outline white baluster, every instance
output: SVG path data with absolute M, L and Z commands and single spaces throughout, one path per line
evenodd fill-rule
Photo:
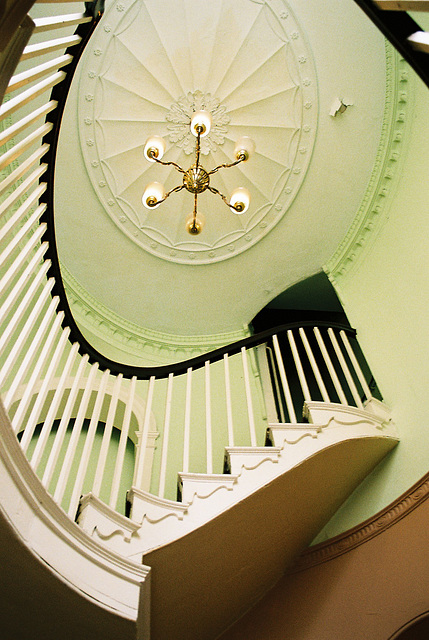
M 360 397 L 357 389 L 351 374 L 332 328 L 329 328 L 328 331 L 330 338 L 342 370 L 347 382 L 357 407 L 359 408 L 363 408 L 363 404 Z
M 54 376 L 62 356 L 68 343 L 68 338 L 71 330 L 68 327 L 63 330 L 50 363 L 44 379 L 29 417 L 26 422 L 26 424 L 21 441 L 21 446 L 25 453 L 27 445 L 31 440 L 36 426 L 41 422 L 40 417 L 41 412 L 46 400 L 49 391 L 52 385 Z M 39 436 L 39 440 L 42 434 L 42 430 Z
M 305 330 L 301 327 L 299 330 L 300 335 L 307 354 L 309 360 L 314 374 L 322 396 L 324 402 L 330 403 L 330 399 L 321 375 L 313 353 L 305 332 Z
M 60 49 L 66 49 L 80 43 L 81 37 L 77 35 L 71 35 L 73 36 L 68 36 L 26 46 L 21 56 L 20 61 L 22 61 L 47 54 Z
M 36 275 L 30 286 L 6 326 L 0 338 L 0 353 L 2 353 L 14 333 L 18 328 L 19 323 L 27 309 L 33 301 L 36 294 L 43 280 L 45 279 L 50 263 L 44 262 L 42 267 Z
M 143 483 L 144 465 L 149 432 L 151 411 L 154 388 L 155 378 L 153 375 L 149 381 L 144 420 L 143 431 L 140 439 L 136 463 L 134 484 L 137 488 L 141 488 Z
M 71 497 L 68 510 L 68 515 L 73 518 L 78 507 L 81 494 L 94 442 L 102 405 L 105 398 L 105 392 L 109 378 L 110 372 L 107 368 L 104 372 L 99 383 L 98 389 L 96 391 L 96 398 L 85 441 Z
M 11 173 L 0 182 L 0 196 L 8 190 L 39 161 L 46 154 L 49 149 L 49 144 L 43 144 L 27 158 L 20 163 Z
M 43 271 L 45 275 L 51 265 L 51 261 L 47 260 L 41 265 L 39 264 L 48 248 L 48 243 L 44 242 L 39 248 L 31 259 L 27 266 L 11 290 L 0 309 L 0 323 L 3 322 L 19 295 L 21 295 L 27 284 L 29 279 L 33 273 L 36 273 L 36 278 L 38 278 Z
M 206 469 L 207 474 L 213 474 L 213 469 L 212 436 L 211 404 L 211 390 L 210 367 L 210 361 L 205 361 L 205 403 L 206 425 L 206 454 L 207 458 Z
M 43 476 L 42 482 L 47 489 L 51 481 L 52 477 L 61 449 L 75 403 L 78 392 L 81 387 L 81 383 L 84 371 L 88 364 L 89 356 L 85 354 L 80 360 L 77 372 L 74 377 L 71 389 L 64 409 L 62 415 L 48 460 L 46 466 Z
M 283 407 L 283 403 L 281 397 L 280 388 L 278 379 L 277 370 L 275 363 L 274 355 L 272 349 L 267 345 L 265 345 L 266 349 L 266 353 L 268 353 L 268 357 L 271 363 L 272 377 L 274 384 L 276 396 L 278 400 L 279 417 L 281 423 L 285 423 L 285 415 Z
M 117 504 L 120 485 L 125 455 L 128 436 L 130 427 L 132 411 L 134 403 L 136 380 L 135 376 L 131 378 L 129 393 L 126 402 L 124 418 L 122 425 L 115 466 L 113 477 L 109 504 L 111 508 L 115 509 Z
M 250 438 L 252 447 L 256 447 L 257 445 L 254 417 L 250 383 L 246 348 L 243 346 L 241 350 L 243 369 L 246 398 L 249 426 Z
M 19 246 L 25 237 L 31 230 L 33 226 L 38 222 L 41 216 L 44 211 L 44 207 L 37 207 L 37 208 L 33 213 L 14 236 L 0 256 L 0 266 L 3 266 L 4 263 Z
M 306 378 L 298 352 L 293 334 L 291 330 L 288 330 L 287 333 L 290 346 L 297 371 L 300 383 L 303 393 L 305 401 L 310 401 L 311 397 L 308 386 Z
M 35 110 L 28 115 L 22 118 L 17 122 L 6 128 L 0 135 L 0 145 L 3 145 L 11 139 L 24 131 L 28 127 L 55 109 L 58 103 L 53 100 L 51 100 Z
M 320 349 L 326 365 L 328 369 L 330 375 L 341 404 L 346 405 L 348 404 L 347 400 L 334 367 L 332 363 L 331 359 L 327 350 L 322 336 L 318 327 L 314 327 L 313 331 L 315 335 Z
M 183 464 L 182 468 L 185 473 L 189 472 L 190 437 L 191 404 L 192 380 L 192 368 L 188 368 L 187 371 L 186 397 L 185 400 L 185 412 L 184 433 L 183 456 Z
M 121 386 L 123 378 L 122 372 L 116 378 L 114 384 L 108 411 L 102 442 L 100 449 L 98 461 L 92 491 L 96 496 L 100 496 L 101 487 L 106 464 L 109 447 L 116 413 Z
M 366 380 L 355 354 L 351 346 L 347 335 L 344 330 L 341 330 L 340 333 L 342 339 L 349 357 L 351 361 L 357 376 L 359 380 L 363 390 L 366 396 L 367 400 L 372 400 L 372 394 Z
M 2 155 L 0 159 L 0 170 L 2 170 L 11 164 L 15 160 L 16 160 L 39 140 L 46 136 L 51 131 L 53 127 L 52 123 L 45 123 L 27 136 Z M 4 104 L 9 105 L 11 101 Z
M 228 446 L 233 448 L 234 444 L 234 433 L 233 424 L 232 407 L 231 398 L 230 375 L 229 362 L 228 358 L 228 354 L 224 354 L 224 373 L 225 383 L 226 405 L 227 418 L 228 438 Z
M 85 382 L 85 386 L 83 394 L 67 448 L 56 488 L 55 487 L 54 499 L 59 505 L 62 502 L 72 467 L 81 433 L 84 420 L 87 412 L 89 401 L 94 390 L 94 380 L 99 367 L 98 363 L 94 363 L 91 367 L 88 378 Z
M 89 16 L 86 16 L 82 13 L 76 13 L 72 14 L 68 14 L 59 16 L 38 18 L 34 19 L 35 27 L 32 34 L 49 31 L 60 28 L 91 22 L 93 17 Z
M 39 184 L 34 193 L 27 193 L 30 188 L 36 183 L 47 170 L 47 164 L 42 163 L 24 180 L 14 190 L 11 194 L 4 199 L 0 206 L 0 218 L 21 198 L 26 194 L 27 194 L 27 200 L 30 196 L 32 204 L 37 201 L 46 188 L 46 185 L 44 188 Z M 26 211 L 30 209 L 26 200 Z
M 38 318 L 43 311 L 53 285 L 53 279 L 50 279 L 46 284 L 44 289 L 27 319 L 8 356 L 0 372 L 0 389 L 5 384 L 18 357 L 24 348 L 27 340 L 34 326 L 38 324 Z M 49 313 L 45 315 L 34 339 L 31 341 L 30 346 L 26 351 L 26 355 L 21 366 L 4 398 L 4 404 L 8 411 L 17 387 L 29 364 L 29 359 L 38 347 L 38 343 L 42 333 L 46 328 L 54 314 L 59 301 L 58 296 L 51 301 L 49 308 Z
M 27 241 L 25 246 L 15 259 L 0 281 L 0 295 L 2 295 L 5 291 L 14 281 L 21 268 L 25 263 L 38 244 L 46 228 L 46 224 L 43 224 L 38 227 L 36 231 Z
M 35 354 L 30 366 L 34 365 L 29 379 L 25 384 L 25 390 L 20 401 L 16 412 L 12 421 L 12 425 L 15 431 L 19 431 L 31 400 L 35 392 L 35 385 L 39 382 L 42 370 L 61 329 L 61 324 L 64 318 L 64 312 L 60 312 L 56 316 L 49 332 L 44 341 L 39 355 Z
M 56 385 L 54 395 L 47 414 L 33 454 L 31 460 L 31 466 L 36 472 L 39 465 L 53 425 L 59 411 L 60 404 L 64 396 L 67 380 L 77 355 L 79 346 L 79 343 L 74 343 L 69 353 L 65 364 L 62 370 L 60 378 Z M 44 477 L 42 482 L 47 486 L 50 481 L 50 464 L 48 459 Z M 56 458 L 52 463 L 56 465 Z M 51 450 L 50 460 L 53 454 Z
M 286 402 L 286 404 L 289 416 L 289 421 L 292 423 L 296 423 L 297 421 L 292 399 L 288 382 L 281 352 L 278 341 L 277 335 L 273 335 L 273 345 L 278 367 L 283 390 Z
M 167 470 L 168 449 L 169 441 L 170 424 L 172 400 L 173 378 L 174 373 L 170 373 L 168 377 L 165 411 L 163 435 L 162 450 L 160 468 L 159 497 L 165 497 L 165 490 Z
M 70 64 L 74 57 L 69 54 L 65 54 L 36 66 L 15 75 L 11 78 L 6 91 L 10 93 L 29 84 L 29 83 L 37 80 L 47 75 L 53 71 L 54 72 L 67 65 Z

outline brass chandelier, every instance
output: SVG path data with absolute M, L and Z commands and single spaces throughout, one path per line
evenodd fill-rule
M 159 136 L 151 136 L 145 144 L 144 155 L 149 162 L 156 162 L 165 166 L 171 165 L 179 172 L 183 174 L 183 183 L 166 192 L 163 185 L 158 182 L 153 182 L 147 185 L 143 194 L 142 201 L 143 205 L 152 210 L 162 203 L 173 193 L 185 189 L 194 195 L 194 206 L 193 211 L 186 220 L 186 227 L 188 232 L 193 235 L 197 235 L 201 232 L 203 225 L 203 217 L 198 213 L 197 206 L 198 194 L 207 190 L 220 196 L 227 206 L 236 214 L 241 214 L 248 210 L 250 202 L 250 195 L 247 189 L 243 187 L 236 188 L 231 194 L 229 201 L 220 191 L 210 185 L 210 177 L 220 169 L 233 167 L 247 160 L 255 149 L 255 144 L 249 137 L 243 136 L 237 142 L 234 150 L 235 162 L 221 164 L 207 172 L 200 163 L 200 140 L 210 132 L 212 121 L 211 113 L 203 110 L 194 112 L 190 122 L 191 133 L 196 137 L 195 162 L 187 171 L 173 161 L 166 162 L 161 159 L 165 153 L 166 145 L 165 140 Z

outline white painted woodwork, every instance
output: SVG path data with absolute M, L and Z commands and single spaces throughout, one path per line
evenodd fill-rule
M 34 326 L 38 327 L 36 332 L 30 343 L 26 349 L 24 357 L 4 397 L 4 406 L 8 411 L 11 407 L 16 391 L 25 378 L 26 374 L 34 363 L 34 359 L 38 351 L 42 347 L 49 326 L 55 319 L 57 307 L 59 303 L 59 297 L 55 296 L 51 301 L 41 321 L 38 313 L 34 316 L 31 326 L 27 322 L 18 338 L 6 361 L 10 365 L 15 362 L 19 352 L 13 352 L 16 345 L 20 351 Z M 50 283 L 49 280 L 46 284 L 47 296 L 50 292 Z M 40 308 L 44 306 L 44 301 Z M 9 356 L 11 357 L 9 362 Z
M 54 284 L 54 279 L 50 278 L 45 284 L 41 294 L 39 296 L 23 326 L 17 339 L 14 343 L 7 357 L 2 365 L 0 373 L 0 387 L 3 387 L 24 345 L 33 327 L 37 325 L 37 321 L 45 306 Z M 8 395 L 8 400 L 10 400 L 10 388 L 9 386 Z
M 60 360 L 64 353 L 70 332 L 68 327 L 62 330 L 60 339 L 59 339 L 45 375 L 40 389 L 37 393 L 37 397 L 30 414 L 25 423 L 25 428 L 21 440 L 21 446 L 24 452 L 32 438 L 36 427 L 41 421 L 40 415 Z M 36 452 L 37 446 L 42 452 L 44 447 L 42 432 L 45 427 L 46 421 L 45 421 L 42 428 L 35 450 L 31 459 L 31 463 L 37 459 Z M 23 425 L 17 420 L 15 414 L 12 424 L 16 433 L 20 431 Z
M 99 381 L 98 386 L 94 389 L 96 393 L 96 398 L 86 436 L 84 445 L 75 479 L 73 491 L 70 500 L 68 511 L 68 515 L 73 518 L 76 512 L 81 494 L 83 485 L 88 467 L 90 457 L 100 416 L 101 408 L 104 400 L 107 384 L 109 379 L 110 371 L 106 370 Z
M 54 420 L 58 418 L 59 409 L 65 390 L 65 383 L 72 367 L 76 359 L 79 347 L 78 343 L 74 343 L 69 353 L 56 386 L 53 398 L 43 424 L 43 426 L 30 462 L 33 469 L 37 471 L 39 465 L 53 425 Z M 56 463 L 55 454 L 52 453 L 53 447 L 44 472 L 43 480 L 44 486 L 49 486 L 51 475 L 51 470 Z M 64 414 L 60 416 L 63 418 Z
M 212 440 L 212 429 L 211 406 L 211 388 L 210 365 L 210 361 L 205 361 L 205 407 L 206 429 L 206 472 L 210 475 L 213 471 L 213 463 Z
M 161 498 L 165 498 L 165 489 L 167 469 L 167 462 L 169 447 L 170 425 L 172 401 L 173 381 L 174 374 L 170 373 L 168 377 L 166 400 L 164 419 L 163 436 L 160 469 L 159 494 Z
M 408 37 L 408 40 L 414 48 L 425 53 L 429 53 L 429 32 L 419 31 Z
M 280 399 L 281 395 L 279 382 L 273 349 L 267 345 L 262 345 L 265 353 L 265 359 L 260 349 L 258 349 L 261 372 L 261 377 L 263 382 L 264 394 L 267 403 L 267 397 L 269 397 L 270 405 L 267 411 L 267 415 L 269 419 L 274 420 L 280 418 L 281 421 L 285 422 L 285 417 L 283 405 Z M 276 396 L 278 400 L 278 410 L 280 415 L 278 416 L 275 402 L 272 391 L 271 392 L 273 383 Z M 270 377 L 270 368 L 269 370 L 267 359 L 270 361 L 272 374 Z M 261 366 L 261 360 L 263 365 L 267 366 Z
M 347 364 L 335 334 L 331 327 L 328 330 L 328 334 L 330 338 L 343 373 L 345 377 L 357 407 L 359 408 L 363 408 L 363 404 L 358 391 L 355 383 L 353 379 L 349 368 Z
M 26 384 L 25 392 L 21 398 L 17 409 L 12 421 L 12 426 L 16 432 L 19 431 L 20 424 L 22 425 L 31 400 L 35 392 L 36 385 L 41 377 L 43 369 L 51 352 L 54 348 L 54 344 L 57 340 L 61 329 L 61 325 L 64 318 L 64 312 L 57 313 L 47 335 L 42 335 L 40 344 L 41 348 L 40 353 L 33 360 L 29 366 L 29 369 L 33 368 L 30 376 Z
M 61 68 L 71 63 L 74 57 L 69 54 L 65 54 L 63 55 L 19 73 L 12 77 L 8 85 L 7 90 L 10 93 L 18 89 L 23 87 L 29 83 L 37 80 L 47 75 L 53 71 L 57 71 Z
M 2 217 L 8 209 L 14 205 L 24 194 L 27 194 L 29 189 L 36 183 L 47 170 L 47 164 L 40 164 L 14 191 L 14 192 L 3 201 L 0 207 L 0 216 Z M 32 202 L 39 198 L 44 191 L 44 186 L 39 185 L 35 195 L 29 194 L 33 198 Z
M 277 335 L 273 335 L 273 343 L 277 364 L 279 371 L 283 391 L 285 398 L 287 409 L 289 416 L 289 420 L 292 422 L 296 422 L 296 416 L 294 407 L 287 378 L 282 356 L 279 344 Z
M 35 275 L 35 276 L 25 294 L 21 299 L 19 304 L 0 336 L 0 353 L 3 353 L 5 348 L 19 324 L 25 312 L 29 307 L 46 276 L 49 266 L 49 262 L 44 262 Z
M 19 295 L 24 290 L 25 286 L 28 282 L 28 280 L 34 273 L 39 274 L 41 270 L 48 270 L 50 265 L 50 260 L 46 261 L 36 272 L 36 270 L 48 247 L 48 243 L 44 242 L 38 249 L 27 265 L 27 266 L 20 276 L 5 300 L 0 309 L 0 322 L 2 322 Z
M 15 277 L 39 243 L 45 231 L 46 225 L 43 224 L 38 227 L 33 235 L 27 241 L 22 251 L 16 257 L 0 281 L 0 294 L 3 294 L 12 283 Z
M 241 351 L 242 359 L 243 371 L 245 387 L 246 401 L 248 415 L 250 438 L 251 446 L 256 448 L 257 442 L 254 415 L 249 373 L 247 357 L 247 351 L 245 347 L 242 347 Z
M 146 403 L 144 421 L 143 430 L 139 438 L 135 469 L 134 485 L 142 489 L 144 474 L 145 455 L 149 434 L 152 404 L 155 382 L 155 378 L 153 375 L 149 381 Z
M 355 354 L 350 344 L 347 334 L 341 329 L 340 334 L 342 340 L 353 366 L 353 368 L 358 378 L 364 392 L 366 396 L 367 401 L 370 401 L 372 397 L 372 394 L 366 380 Z M 328 402 L 330 400 L 325 400 Z
M 85 355 L 80 359 L 78 368 L 65 406 L 62 412 L 61 418 L 43 475 L 42 482 L 46 488 L 49 488 L 58 458 L 64 439 L 76 400 L 77 394 L 80 388 L 80 384 L 89 360 L 88 355 Z M 65 378 L 60 388 L 62 394 L 64 390 Z M 58 497 L 54 495 L 54 500 L 58 501 Z M 68 474 L 64 471 L 63 478 Z
M 27 104 L 63 80 L 66 76 L 65 72 L 61 71 L 58 71 L 47 78 L 28 89 L 22 92 L 10 100 L 2 104 L 0 108 L 0 120 L 10 115 L 23 106 Z
M 76 451 L 82 430 L 84 420 L 86 416 L 90 398 L 94 390 L 94 382 L 99 367 L 98 363 L 91 364 L 91 367 L 85 385 L 84 392 L 80 401 L 78 410 L 64 458 L 54 495 L 54 500 L 61 504 L 70 475 L 70 471 L 75 457 Z M 73 519 L 74 515 L 69 511 L 69 513 Z
M 124 461 L 128 436 L 130 428 L 132 409 L 134 401 L 136 385 L 136 378 L 134 375 L 130 382 L 130 386 L 125 411 L 124 418 L 121 427 L 121 431 L 119 443 L 113 475 L 112 482 L 109 505 L 115 509 L 118 501 L 119 489 Z
M 19 134 L 29 126 L 55 109 L 58 103 L 54 100 L 50 100 L 49 102 L 38 108 L 3 131 L 0 135 L 0 144 L 3 145 L 15 136 Z
M 270 464 L 278 462 L 281 449 L 278 447 L 271 446 L 261 447 L 252 446 L 252 447 L 225 447 L 227 465 L 231 474 L 236 475 L 240 474 L 244 468 L 248 470 L 255 469 L 268 460 Z
M 111 397 L 101 445 L 92 489 L 92 493 L 96 496 L 99 496 L 104 475 L 110 441 L 114 424 L 115 418 L 123 376 L 122 374 L 116 376 Z
M 65 14 L 65 15 L 34 19 L 35 27 L 33 33 L 37 33 L 49 31 L 60 28 L 91 22 L 93 17 L 87 16 L 83 13 L 75 13 L 73 14 Z
M 314 327 L 314 331 L 318 344 L 327 367 L 332 381 L 341 403 L 347 406 L 347 399 L 345 395 L 340 382 L 337 374 L 333 365 L 322 336 L 320 331 L 318 327 Z M 296 423 L 296 420 L 292 421 Z
M 27 60 L 33 58 L 61 49 L 65 49 L 72 46 L 79 44 L 81 37 L 77 35 L 73 35 L 59 38 L 45 42 L 29 45 L 25 48 L 21 57 L 21 61 Z
M 299 332 L 301 338 L 309 360 L 312 369 L 314 374 L 323 399 L 326 402 L 331 402 L 318 366 L 304 329 L 305 328 L 300 327 Z
M 224 366 L 224 374 L 225 388 L 226 404 L 227 420 L 228 438 L 228 442 L 229 446 L 234 446 L 234 432 L 232 411 L 231 392 L 229 361 L 228 354 L 226 353 L 223 358 Z
M 27 171 L 37 163 L 48 150 L 50 146 L 45 143 L 42 145 L 27 158 L 20 163 L 11 173 L 0 182 L 0 195 L 1 195 L 11 188 Z
M 40 218 L 44 209 L 43 207 L 38 207 L 28 219 L 25 223 L 20 229 L 18 233 L 14 236 L 12 241 L 8 244 L 5 250 L 1 253 L 0 258 L 0 268 L 4 263 L 10 256 L 19 246 L 21 242 L 25 236 L 32 228 L 35 224 Z
M 5 168 L 17 159 L 35 143 L 42 138 L 52 130 L 52 123 L 46 123 L 39 127 L 14 146 L 8 151 L 3 154 L 0 160 L 0 170 Z
M 311 399 L 310 393 L 304 371 L 298 351 L 293 333 L 290 329 L 287 332 L 288 339 L 291 349 L 295 365 L 297 370 L 298 376 L 303 393 L 304 397 L 306 401 Z
M 21 204 L 13 215 L 6 221 L 1 230 L 0 241 L 2 241 L 18 223 L 22 222 L 25 217 L 28 213 L 33 205 L 36 205 L 37 202 L 46 189 L 46 183 L 41 183 L 30 193 L 25 201 Z M 39 205 L 39 210 L 42 214 L 46 209 L 46 204 Z M 40 170 L 36 169 L 36 174 Z M 13 243 L 13 238 L 11 240 Z

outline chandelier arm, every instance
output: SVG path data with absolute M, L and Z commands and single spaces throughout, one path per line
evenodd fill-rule
M 184 188 L 185 188 L 185 185 L 182 184 L 172 189 L 166 193 L 163 199 L 156 201 L 154 205 L 153 206 L 158 205 L 164 202 L 172 193 L 180 191 Z
M 219 195 L 228 207 L 235 211 L 239 213 L 241 213 L 241 211 L 236 207 L 230 203 L 228 201 L 226 197 L 220 191 L 215 188 L 211 186 L 208 186 L 208 190 L 215 194 Z
M 151 153 L 151 157 L 156 162 L 160 164 L 166 166 L 170 166 L 168 165 L 175 167 L 180 173 L 185 174 L 186 172 L 181 166 L 176 163 L 172 161 L 163 161 L 158 159 L 152 154 Z
M 208 173 L 209 176 L 215 173 L 219 170 L 225 168 L 229 168 L 233 167 L 246 160 L 246 159 L 243 154 L 238 160 L 237 160 L 232 163 L 227 163 L 221 164 L 216 167 L 210 171 Z

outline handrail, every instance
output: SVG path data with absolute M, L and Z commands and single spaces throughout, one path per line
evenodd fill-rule
M 409 36 L 421 30 L 420 26 L 404 11 L 399 12 L 382 10 L 371 0 L 355 0 L 356 3 L 372 21 L 379 30 L 391 43 L 420 77 L 429 88 L 429 62 L 428 55 L 416 50 L 408 40 Z

